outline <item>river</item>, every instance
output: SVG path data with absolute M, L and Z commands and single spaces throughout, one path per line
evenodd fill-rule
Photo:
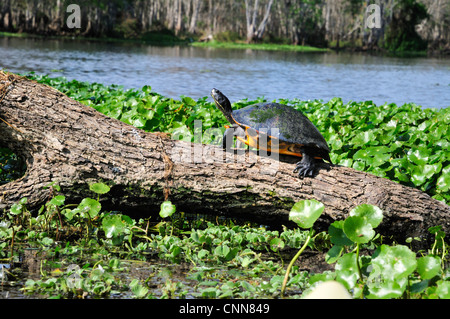
M 122 85 L 126 88 L 139 88 L 148 84 L 157 93 L 177 99 L 183 95 L 197 99 L 208 95 L 212 88 L 218 88 L 229 97 L 232 102 L 241 99 L 263 97 L 269 100 L 283 98 L 308 100 L 319 99 L 327 101 L 334 97 L 341 97 L 344 102 L 372 100 L 375 104 L 394 103 L 398 105 L 412 102 L 425 107 L 443 108 L 450 106 L 450 58 L 420 57 L 404 58 L 358 53 L 306 53 L 279 51 L 267 51 L 200 48 L 189 46 L 154 46 L 136 43 L 125 43 L 0 37 L 0 68 L 17 73 L 34 72 L 83 81 Z

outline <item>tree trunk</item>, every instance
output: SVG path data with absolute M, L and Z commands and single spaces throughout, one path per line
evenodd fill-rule
M 247 37 L 247 42 L 249 43 L 253 40 L 255 27 L 254 20 L 256 17 L 256 13 L 253 12 L 252 7 L 248 0 L 245 0 L 246 21 Z M 257 5 L 258 0 L 255 0 L 255 5 Z
M 269 2 L 268 2 L 264 16 L 257 29 L 255 35 L 258 40 L 261 40 L 263 37 L 266 27 L 271 11 L 272 3 L 273 5 L 273 0 L 269 0 Z
M 117 120 L 105 116 L 94 109 L 76 102 L 53 88 L 13 75 L 0 72 L 0 141 L 0 145 L 8 147 L 27 162 L 27 171 L 23 177 L 0 187 L 0 210 L 6 209 L 23 197 L 27 197 L 29 207 L 39 208 L 51 195 L 51 191 L 44 187 L 53 181 L 59 184 L 67 202 L 77 203 L 84 197 L 96 196 L 89 190 L 88 184 L 101 181 L 111 186 L 111 192 L 100 197 L 104 210 L 119 210 L 132 216 L 157 216 L 163 200 L 169 199 L 176 205 L 178 211 L 240 218 L 278 226 L 288 223 L 288 213 L 295 202 L 302 199 L 317 199 L 325 205 L 325 210 L 317 225 L 321 230 L 334 220 L 343 219 L 354 206 L 365 203 L 377 205 L 384 211 L 384 220 L 377 230 L 386 236 L 402 241 L 409 236 L 422 236 L 430 239 L 427 229 L 432 226 L 442 225 L 447 233 L 450 229 L 450 207 L 418 190 L 350 168 L 335 166 L 329 169 L 321 169 L 316 177 L 300 179 L 292 172 L 294 165 L 288 162 L 281 162 L 249 152 L 243 155 L 224 153 L 217 146 L 196 144 L 172 140 L 163 133 L 147 133 Z
M 252 42 L 255 37 L 259 40 L 262 39 L 268 19 L 270 15 L 271 9 L 274 0 L 268 0 L 264 16 L 259 25 L 256 29 L 256 22 L 258 14 L 259 8 L 259 0 L 255 0 L 253 5 L 248 1 L 250 0 L 245 0 L 246 17 L 247 37 L 247 41 L 248 43 Z
M 192 12 L 189 29 L 189 33 L 194 34 L 196 30 L 197 21 L 198 15 L 200 8 L 201 3 L 200 0 L 193 0 L 192 7 Z

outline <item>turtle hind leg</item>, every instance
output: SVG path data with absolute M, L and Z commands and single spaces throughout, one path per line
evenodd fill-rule
M 300 178 L 305 177 L 313 177 L 316 172 L 316 163 L 314 158 L 307 149 L 303 149 L 302 152 L 302 160 L 298 162 L 297 163 L 295 168 L 293 172 L 296 173 L 297 171 Z

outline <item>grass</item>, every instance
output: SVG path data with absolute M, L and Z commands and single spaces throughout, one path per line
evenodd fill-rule
M 284 44 L 256 43 L 230 42 L 210 41 L 212 42 L 195 42 L 190 45 L 197 47 L 210 48 L 233 49 L 246 49 L 257 50 L 280 51 L 284 51 L 307 52 L 328 52 L 331 50 L 324 48 L 318 48 L 310 46 L 305 46 Z

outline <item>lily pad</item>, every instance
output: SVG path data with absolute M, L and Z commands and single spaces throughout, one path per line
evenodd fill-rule
M 169 217 L 175 213 L 176 209 L 175 205 L 173 205 L 170 201 L 166 201 L 161 204 L 161 206 L 160 213 L 159 213 L 162 218 L 166 218 Z
M 367 243 L 375 236 L 375 232 L 372 226 L 368 220 L 363 217 L 357 216 L 348 216 L 345 221 L 343 229 L 348 238 L 355 243 L 364 244 L 362 243 Z
M 110 187 L 107 185 L 103 183 L 95 183 L 90 185 L 90 190 L 98 194 L 105 194 L 109 192 L 110 191 Z
M 97 216 L 101 209 L 101 205 L 97 200 L 89 198 L 84 198 L 80 203 L 76 209 L 76 211 L 81 213 L 81 215 L 85 217 L 86 216 L 83 215 L 88 214 L 91 219 Z
M 382 210 L 378 207 L 373 205 L 367 204 L 361 204 L 352 209 L 349 214 L 351 216 L 358 216 L 363 218 L 369 222 L 372 226 L 374 228 L 376 228 L 381 222 L 383 218 L 383 214 Z
M 315 222 L 319 217 L 322 213 L 324 209 L 324 205 L 320 202 L 316 200 L 302 200 L 294 204 L 289 214 L 289 220 L 291 220 L 298 224 L 299 227 L 304 228 L 311 228 Z
M 438 257 L 429 255 L 419 258 L 417 261 L 417 270 L 422 279 L 430 279 L 434 277 L 439 274 L 441 270 L 440 260 Z

